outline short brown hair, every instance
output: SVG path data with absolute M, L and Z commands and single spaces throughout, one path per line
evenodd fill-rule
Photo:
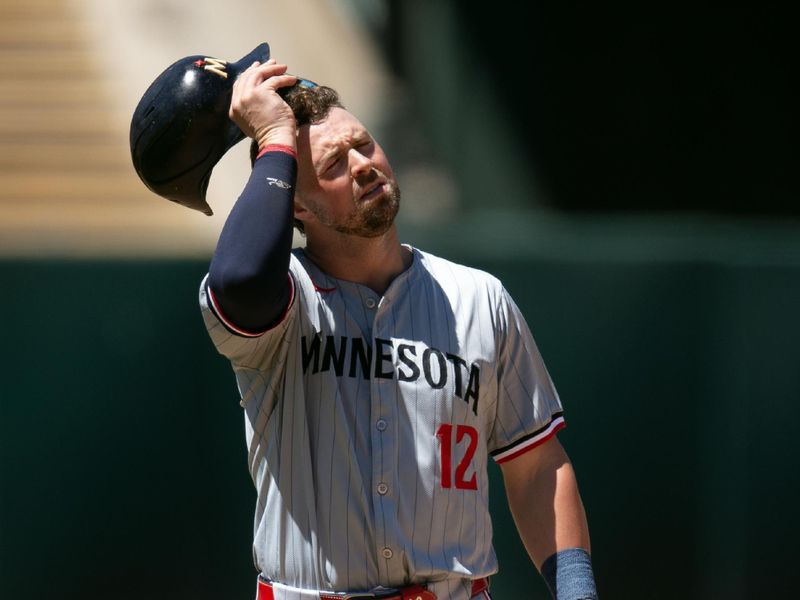
M 308 82 L 301 81 L 280 93 L 294 113 L 298 129 L 305 125 L 318 123 L 327 117 L 333 107 L 344 108 L 336 91 L 330 87 L 319 85 L 308 85 Z M 250 150 L 250 160 L 252 168 L 259 152 L 259 147 L 256 140 L 252 140 Z M 294 225 L 300 232 L 304 234 L 304 225 L 295 218 Z

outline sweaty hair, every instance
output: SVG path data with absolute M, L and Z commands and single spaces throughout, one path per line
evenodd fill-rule
M 294 113 L 298 129 L 305 125 L 318 123 L 325 120 L 333 107 L 344 108 L 336 91 L 330 87 L 319 85 L 310 86 L 297 83 L 281 94 Z M 252 140 L 250 150 L 250 160 L 252 168 L 259 151 L 258 142 Z M 294 225 L 300 232 L 304 234 L 304 225 L 295 218 Z

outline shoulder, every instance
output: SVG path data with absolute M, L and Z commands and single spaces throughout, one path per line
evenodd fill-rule
M 422 269 L 428 272 L 430 276 L 439 281 L 444 280 L 453 281 L 459 289 L 475 289 L 500 294 L 504 293 L 504 286 L 500 279 L 491 273 L 482 269 L 456 262 L 416 248 L 412 248 L 416 260 L 418 260 Z
M 295 248 L 291 251 L 289 265 L 289 270 L 299 286 L 307 286 L 313 288 L 320 275 L 314 264 L 308 260 L 302 248 Z
M 289 266 L 289 272 L 295 284 L 298 297 L 300 298 L 302 304 L 308 304 L 316 295 L 316 293 L 320 286 L 320 275 L 313 264 L 306 257 L 302 248 L 296 248 L 291 251 Z

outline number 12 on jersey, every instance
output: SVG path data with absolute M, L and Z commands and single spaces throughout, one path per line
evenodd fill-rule
M 476 429 L 467 425 L 442 423 L 436 433 L 440 443 L 441 482 L 442 488 L 451 488 L 477 490 L 476 474 L 473 472 L 467 480 L 466 475 L 477 447 L 478 441 L 478 433 Z M 455 471 L 455 481 L 453 481 L 453 449 L 464 441 L 464 437 L 468 438 L 466 450 L 456 466 Z

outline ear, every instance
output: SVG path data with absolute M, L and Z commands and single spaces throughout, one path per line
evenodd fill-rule
M 294 218 L 301 221 L 305 224 L 313 214 L 305 205 L 299 194 L 295 194 L 293 206 L 293 210 Z

